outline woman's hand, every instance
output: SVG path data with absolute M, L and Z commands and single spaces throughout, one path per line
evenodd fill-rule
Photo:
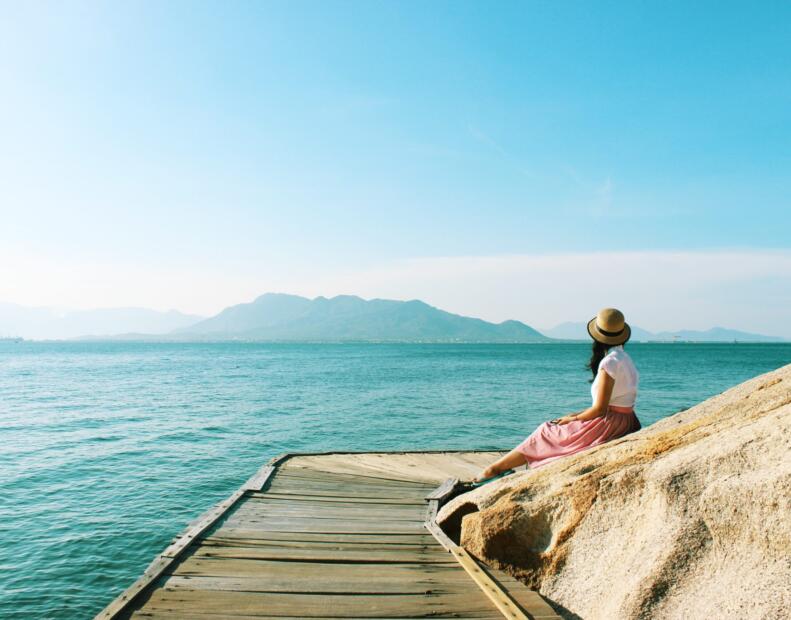
M 599 380 L 600 382 L 593 406 L 575 414 L 571 414 L 551 421 L 552 424 L 564 425 L 574 421 L 587 421 L 605 415 L 608 410 L 610 400 L 614 385 L 614 380 L 605 370 Z
M 568 415 L 554 420 L 552 422 L 559 425 L 565 425 L 571 422 L 576 421 L 576 417 L 572 415 Z

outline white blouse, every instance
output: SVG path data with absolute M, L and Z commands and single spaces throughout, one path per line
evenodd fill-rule
M 608 353 L 602 360 L 599 365 L 596 377 L 591 386 L 592 401 L 595 402 L 598 389 L 599 378 L 603 370 L 615 380 L 609 405 L 620 407 L 634 407 L 636 401 L 639 378 L 639 374 L 630 356 L 625 351 L 622 345 L 610 349 Z

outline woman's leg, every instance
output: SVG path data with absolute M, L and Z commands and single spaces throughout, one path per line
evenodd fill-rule
M 486 479 L 513 468 L 527 464 L 527 458 L 523 453 L 516 449 L 514 449 L 490 465 L 477 476 L 475 480 L 477 482 Z

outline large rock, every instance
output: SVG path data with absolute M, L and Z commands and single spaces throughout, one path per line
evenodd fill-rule
M 488 485 L 456 498 L 441 510 L 439 520 L 452 536 L 460 534 L 461 544 L 482 559 L 517 576 L 553 601 L 563 617 L 593 619 L 669 618 L 717 620 L 727 618 L 791 618 L 791 364 L 740 385 L 625 438 Z

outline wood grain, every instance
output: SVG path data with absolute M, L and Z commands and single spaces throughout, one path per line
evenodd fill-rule
M 458 559 L 441 545 L 444 535 L 433 520 L 440 502 L 455 490 L 457 480 L 471 475 L 501 454 L 496 452 L 466 453 L 407 453 L 282 455 L 269 461 L 233 494 L 193 522 L 151 565 L 147 572 L 96 618 L 124 618 L 220 620 L 322 618 L 502 618 L 502 610 L 508 607 L 542 613 L 547 606 L 539 596 L 505 574 L 485 573 L 492 583 L 499 583 L 499 602 L 478 588 Z

